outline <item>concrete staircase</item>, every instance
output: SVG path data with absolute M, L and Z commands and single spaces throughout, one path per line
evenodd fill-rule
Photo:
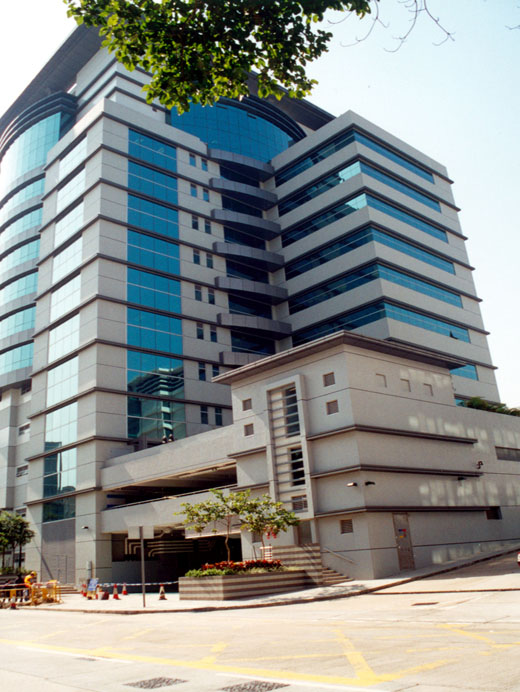
M 61 595 L 78 594 L 82 592 L 73 584 L 60 584 L 60 591 Z
M 322 582 L 323 586 L 331 586 L 343 583 L 343 582 L 352 581 L 352 578 L 348 577 L 337 572 L 327 567 L 323 567 L 322 577 L 323 581 Z

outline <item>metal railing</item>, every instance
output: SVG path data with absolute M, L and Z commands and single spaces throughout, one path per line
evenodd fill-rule
M 329 548 L 324 546 L 323 548 L 322 546 L 322 552 L 327 552 L 335 556 L 352 564 L 356 565 L 357 563 L 353 560 L 341 554 L 334 551 Z

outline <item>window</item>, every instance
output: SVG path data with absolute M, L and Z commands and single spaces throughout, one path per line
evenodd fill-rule
M 30 432 L 30 423 L 26 423 L 18 428 L 18 435 L 21 436 L 22 436 Z
M 210 200 L 210 196 L 209 191 L 207 188 L 203 188 L 203 200 L 207 202 L 211 201 Z
M 207 253 L 206 256 L 206 266 L 209 268 L 213 268 L 213 255 L 209 253 Z
M 196 198 L 198 196 L 197 192 L 197 186 L 194 184 L 190 184 L 190 194 L 191 196 Z
M 193 251 L 193 263 L 197 265 L 200 265 L 201 258 L 200 255 L 200 251 L 195 249 Z
M 129 160 L 128 165 L 128 187 L 131 189 L 154 198 L 160 199 L 171 204 L 177 204 L 177 178 L 160 172 Z
M 75 241 L 54 257 L 53 261 L 52 280 L 55 284 L 68 274 L 78 268 L 82 260 L 82 238 L 80 237 Z
M 33 358 L 33 344 L 29 343 L 22 346 L 10 349 L 0 354 L 0 376 L 18 369 L 31 366 Z
M 220 374 L 219 371 L 219 366 L 217 365 L 212 365 L 212 377 L 216 377 Z
M 326 409 L 327 415 L 331 415 L 337 413 L 338 413 L 339 409 L 338 401 L 337 400 L 333 400 L 326 403 Z
M 215 425 L 218 426 L 222 426 L 223 424 L 223 419 L 222 408 L 220 407 L 215 407 Z
M 206 364 L 203 362 L 199 362 L 198 365 L 198 377 L 199 381 L 206 381 Z
M 167 440 L 171 436 L 176 440 L 186 437 L 185 410 L 185 404 L 165 399 L 153 399 L 137 397 L 128 397 L 127 401 L 128 421 L 128 437 L 150 439 L 158 442 L 166 436 Z
M 184 365 L 182 359 L 132 350 L 127 350 L 127 391 L 137 394 L 173 398 L 184 398 Z M 150 400 L 141 400 L 135 399 L 136 405 L 131 414 L 142 417 L 155 417 L 159 418 L 164 415 L 165 421 L 169 414 L 166 405 L 162 410 L 154 411 L 157 402 Z
M 59 167 L 59 178 L 62 179 L 82 162 L 86 156 L 87 150 L 87 140 L 85 136 L 67 155 L 60 160 Z
M 210 341 L 214 343 L 217 343 L 217 328 L 214 326 L 210 326 Z
M 197 339 L 204 339 L 204 327 L 202 323 L 198 322 L 197 321 L 196 328 L 196 335 Z
M 201 167 L 203 171 L 208 171 L 208 162 L 206 159 L 202 158 L 201 159 Z
M 344 519 L 340 520 L 340 533 L 342 534 L 346 534 L 353 533 L 353 520 L 351 519 Z
M 243 411 L 252 410 L 252 399 L 248 398 L 249 399 L 244 399 L 242 402 L 242 409 Z
M 162 204 L 128 194 L 128 215 L 127 213 L 128 224 L 135 226 L 166 236 L 173 238 L 178 238 L 178 211 Z
M 178 245 L 159 238 L 155 238 L 132 230 L 128 230 L 127 235 L 127 257 L 129 262 L 170 274 L 180 274 L 179 246 Z
M 200 285 L 196 285 L 195 284 L 194 289 L 195 300 L 200 302 L 201 300 L 202 302 L 202 288 Z
M 176 151 L 175 147 L 153 138 L 129 129 L 129 154 L 134 157 L 148 162 L 159 167 L 173 171 L 176 171 Z
M 169 312 L 181 312 L 180 281 L 128 267 L 127 272 L 127 300 L 132 303 L 145 307 L 162 310 Z
M 323 386 L 327 387 L 335 384 L 335 376 L 333 372 L 331 372 L 323 375 Z
M 51 294 L 50 318 L 51 322 L 57 319 L 67 312 L 78 306 L 81 298 L 81 276 L 79 275 L 66 283 Z
M 79 360 L 77 356 L 48 371 L 47 378 L 47 406 L 51 406 L 78 393 L 78 382 Z
M 66 185 L 59 189 L 57 193 L 56 212 L 59 213 L 84 191 L 85 186 L 86 172 L 83 168 L 79 173 L 70 180 Z
M 214 289 L 210 288 L 208 288 L 208 303 L 212 305 L 215 305 L 215 294 Z
M 292 510 L 295 512 L 302 512 L 307 510 L 308 508 L 307 498 L 306 495 L 301 495 L 299 496 L 294 496 L 291 498 L 292 506 Z
M 291 480 L 293 486 L 301 485 L 305 485 L 305 476 L 302 448 L 298 447 L 289 450 L 291 469 Z
M 208 406 L 204 405 L 200 405 L 200 423 L 203 424 L 207 424 L 209 423 L 208 410 Z
M 68 450 L 45 457 L 44 461 L 43 484 L 43 497 L 51 497 L 63 493 L 74 491 L 76 487 L 77 448 L 73 448 Z
M 496 454 L 498 460 L 516 461 L 520 462 L 520 449 L 515 448 L 495 447 Z
M 54 360 L 77 348 L 79 344 L 79 315 L 76 315 L 53 329 L 49 333 L 49 360 Z
M 191 228 L 194 230 L 199 230 L 199 221 L 197 216 L 193 215 L 192 214 L 191 221 Z
M 298 409 L 296 389 L 295 387 L 289 387 L 283 391 L 283 398 L 285 422 L 286 434 L 288 436 L 294 436 L 299 434 L 300 432 Z
M 212 233 L 211 221 L 205 220 L 204 223 L 204 227 L 205 233 L 210 234 Z
M 42 511 L 42 522 L 44 523 L 66 519 L 75 518 L 75 497 L 66 497 L 44 503 Z
M 82 201 L 67 214 L 55 223 L 54 243 L 54 247 L 57 247 L 80 229 L 83 223 L 84 213 L 84 203 Z
M 192 166 L 196 166 L 196 157 L 194 154 L 190 153 L 189 156 L 189 164 Z
M 77 426 L 78 406 L 77 402 L 58 409 L 46 415 L 45 446 L 46 451 L 69 444 L 77 441 Z
M 28 474 L 28 465 L 25 465 L 17 467 L 16 472 L 16 477 L 22 477 Z
M 486 510 L 486 516 L 487 520 L 501 520 L 502 518 L 502 512 L 500 507 L 498 506 L 493 506 Z
M 251 422 L 251 424 L 248 424 L 244 425 L 244 436 L 252 436 L 254 433 L 254 426 Z

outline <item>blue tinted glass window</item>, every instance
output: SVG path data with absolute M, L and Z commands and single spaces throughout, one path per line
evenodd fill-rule
M 35 307 L 30 307 L 30 308 L 17 312 L 2 320 L 0 320 L 0 338 L 5 338 L 21 331 L 32 329 L 34 328 L 35 314 Z
M 343 218 L 348 215 L 368 205 L 367 195 L 361 194 L 347 201 L 341 203 L 309 220 L 290 229 L 282 234 L 282 245 L 285 247 L 319 230 L 325 226 Z
M 8 225 L 0 235 L 0 242 L 5 243 L 20 233 L 21 233 L 32 228 L 36 229 L 41 224 L 42 218 L 42 208 L 38 208 L 18 218 L 13 222 Z
M 32 365 L 33 355 L 33 344 L 30 343 L 0 353 L 0 375 L 14 371 L 21 368 L 29 367 Z
M 127 389 L 131 392 L 163 397 L 184 398 L 184 380 L 183 361 L 179 359 L 129 350 L 127 366 Z
M 42 512 L 42 522 L 44 523 L 66 519 L 75 518 L 75 497 L 66 497 L 43 503 Z
M 363 162 L 361 165 L 362 172 L 376 179 L 394 189 L 416 200 L 437 211 L 441 210 L 439 202 L 387 174 Z
M 281 129 L 272 123 L 241 108 L 228 104 L 221 104 L 210 107 L 204 107 L 196 104 L 192 104 L 189 112 L 177 116 L 172 112 L 171 122 L 172 126 L 190 133 L 198 137 L 211 147 L 249 156 L 262 161 L 268 161 L 277 154 L 287 149 L 293 140 Z
M 327 322 L 299 332 L 293 336 L 293 345 L 298 345 L 343 329 L 352 330 L 372 322 L 386 318 L 394 319 L 403 322 L 470 343 L 468 330 L 455 325 L 414 311 L 399 307 L 387 302 L 380 301 L 366 307 L 347 313 Z
M 356 161 L 320 179 L 311 185 L 298 191 L 279 203 L 278 207 L 280 216 L 296 208 L 306 202 L 361 173 L 361 163 Z
M 15 194 L 9 198 L 7 202 L 0 208 L 0 224 L 6 220 L 10 211 L 20 204 L 36 197 L 40 199 L 44 191 L 45 180 L 42 178 L 34 182 L 30 183 L 24 187 Z
M 326 263 L 338 257 L 346 254 L 365 244 L 375 241 L 431 265 L 453 274 L 455 270 L 453 264 L 429 252 L 397 238 L 375 228 L 366 228 L 327 245 L 315 251 L 306 254 L 286 265 L 285 270 L 286 279 L 291 279 Z
M 129 345 L 140 347 L 144 347 L 170 353 L 182 353 L 182 321 L 176 318 L 131 308 L 127 308 L 127 315 L 128 324 L 127 329 L 127 341 Z
M 179 274 L 180 269 L 179 264 L 179 249 L 178 245 L 133 231 L 129 230 L 127 252 L 129 262 L 161 271 L 166 273 L 175 274 Z
M 267 339 L 251 335 L 251 336 L 241 332 L 231 331 L 232 352 L 236 352 L 257 353 L 266 355 L 275 353 L 274 341 Z
M 77 449 L 73 448 L 45 457 L 44 462 L 43 485 L 43 497 L 51 497 L 63 493 L 75 491 L 76 487 Z
M 241 278 L 265 283 L 269 283 L 269 278 L 268 273 L 255 267 L 243 264 L 241 264 L 231 260 L 226 260 L 227 276 Z
M 174 238 L 178 238 L 178 212 L 163 205 L 133 196 L 128 194 L 128 223 L 160 234 Z
M 459 294 L 435 285 L 429 282 L 421 280 L 385 266 L 379 266 L 378 270 L 380 278 L 384 279 L 429 296 L 458 307 L 462 307 L 462 300 Z
M 373 208 L 383 212 L 434 237 L 448 243 L 446 232 L 426 222 L 415 216 L 400 209 L 393 205 L 383 201 L 370 195 L 367 195 L 368 205 Z
M 149 307 L 170 312 L 181 312 L 180 282 L 175 280 L 134 269 L 128 267 L 127 280 L 128 284 L 127 293 L 127 297 L 128 301 Z
M 233 314 L 241 314 L 252 315 L 272 319 L 272 311 L 271 306 L 265 303 L 261 303 L 244 298 L 240 296 L 229 294 L 228 300 L 229 302 L 229 312 Z
M 176 151 L 175 147 L 143 134 L 129 129 L 129 154 L 134 157 L 168 170 L 176 172 Z
M 4 196 L 5 191 L 16 179 L 35 168 L 43 165 L 46 161 L 48 151 L 58 142 L 60 135 L 60 125 L 61 115 L 57 113 L 42 120 L 29 128 L 18 137 L 8 149 L 2 160 L 2 173 L 0 187 L 0 199 Z
M 261 249 L 265 249 L 266 247 L 265 241 L 260 238 L 242 232 L 232 228 L 224 227 L 224 237 L 227 242 L 248 246 Z
M 128 187 L 133 190 L 140 192 L 154 198 L 160 199 L 171 204 L 177 204 L 177 179 L 173 177 L 136 163 L 132 161 L 128 161 Z
M 463 366 L 452 370 L 451 369 L 451 374 L 475 380 L 478 380 L 478 375 L 477 370 L 475 365 L 471 364 L 467 364 Z
M 430 182 L 434 181 L 433 175 L 426 170 L 402 156 L 394 152 L 389 148 L 375 141 L 360 133 L 353 130 L 349 130 L 342 133 L 317 149 L 307 156 L 283 171 L 276 176 L 276 184 L 279 185 L 287 181 L 355 141 L 359 142 L 396 163 L 411 171 Z
M 128 437 L 133 438 L 142 437 L 159 441 L 166 437 L 167 439 L 171 436 L 176 440 L 186 437 L 185 422 L 185 404 L 178 402 L 164 400 L 128 397 Z
M 6 271 L 27 261 L 37 258 L 39 253 L 39 240 L 35 240 L 20 247 L 7 254 L 2 260 L 2 266 L 1 264 L 2 271 Z
M 37 273 L 35 272 L 13 281 L 0 290 L 0 305 L 4 305 L 17 298 L 37 291 Z
M 224 209 L 262 218 L 262 212 L 261 210 L 250 205 L 231 198 L 230 197 L 222 196 L 222 208 Z

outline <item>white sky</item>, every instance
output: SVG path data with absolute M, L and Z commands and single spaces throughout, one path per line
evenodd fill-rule
M 510 406 L 520 406 L 520 369 L 516 362 L 520 339 L 519 290 L 518 281 L 520 246 L 517 207 L 520 201 L 520 29 L 512 30 L 507 27 L 520 25 L 520 3 L 514 0 L 430 0 L 430 6 L 456 38 L 439 46 L 432 45 L 443 37 L 424 15 L 408 41 L 396 52 L 387 52 L 397 45 L 392 37 L 402 35 L 407 27 L 406 8 L 396 0 L 380 0 L 381 15 L 388 28 L 377 27 L 366 41 L 353 47 L 343 47 L 368 28 L 368 24 L 353 17 L 333 27 L 335 36 L 329 54 L 310 67 L 310 74 L 320 82 L 311 100 L 336 116 L 351 109 L 446 165 L 453 181 L 456 204 L 463 209 L 460 216 L 463 231 L 468 237 L 469 260 L 477 269 L 474 275 L 486 327 L 491 333 L 489 340 L 502 400 Z M 25 0 L 3 6 L 0 27 L 0 64 L 2 68 L 0 115 L 4 112 L 76 25 L 67 16 L 62 0 Z

